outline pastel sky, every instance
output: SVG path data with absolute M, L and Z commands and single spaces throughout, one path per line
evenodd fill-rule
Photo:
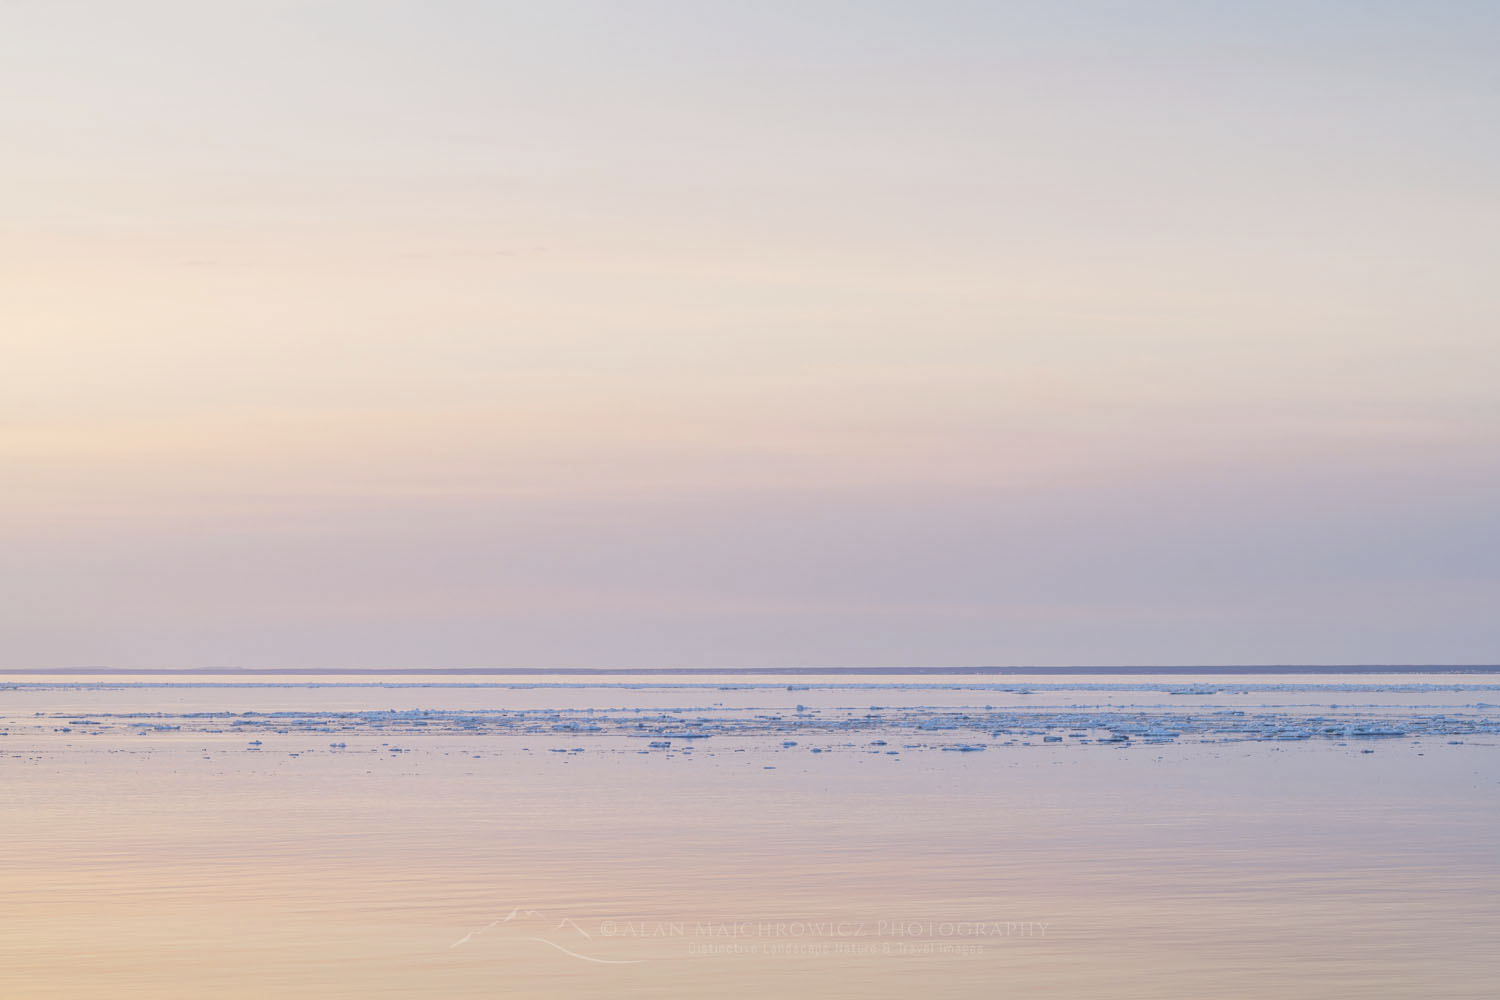
M 0 6 L 0 667 L 415 667 L 1498 662 L 1500 649 L 1500 7 L 1493 3 L 625 2 L 7 2 Z

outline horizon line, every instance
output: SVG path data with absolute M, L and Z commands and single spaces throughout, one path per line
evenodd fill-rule
M 236 675 L 257 676 L 356 675 L 394 675 L 473 676 L 498 675 L 551 676 L 622 676 L 648 674 L 807 675 L 930 675 L 1131 674 L 1436 673 L 1500 673 L 1500 664 L 1277 664 L 1177 665 L 953 666 L 895 667 L 891 666 L 781 667 L 534 667 L 306 668 L 223 667 L 205 668 L 118 668 L 110 667 L 0 668 L 0 675 L 142 675 L 153 676 Z

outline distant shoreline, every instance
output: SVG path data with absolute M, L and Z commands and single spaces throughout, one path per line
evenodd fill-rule
M 672 675 L 689 676 L 714 675 L 750 676 L 859 675 L 888 676 L 937 675 L 1002 676 L 1033 675 L 1200 675 L 1279 674 L 1345 674 L 1500 673 L 1500 665 L 1427 665 L 1260 665 L 1210 666 L 1085 666 L 1029 667 L 1020 666 L 912 667 L 589 668 L 423 668 L 319 669 L 301 668 L 133 669 L 77 668 L 44 669 L 0 668 L 0 676 L 21 675 L 72 676 L 431 676 L 525 676 L 548 677 Z

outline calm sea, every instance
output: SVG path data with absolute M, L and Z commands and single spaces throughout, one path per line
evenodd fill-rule
M 1500 978 L 1500 850 L 1500 675 L 1488 672 L 1201 674 L 803 674 L 599 675 L 0 676 L 0 998 L 585 996 L 1176 997 L 1493 997 Z

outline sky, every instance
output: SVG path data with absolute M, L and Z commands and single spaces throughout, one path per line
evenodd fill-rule
M 35 2 L 0 0 L 0 668 L 652 667 L 1500 662 L 1500 59 L 1500 8 L 1491 3 L 658 2 Z

